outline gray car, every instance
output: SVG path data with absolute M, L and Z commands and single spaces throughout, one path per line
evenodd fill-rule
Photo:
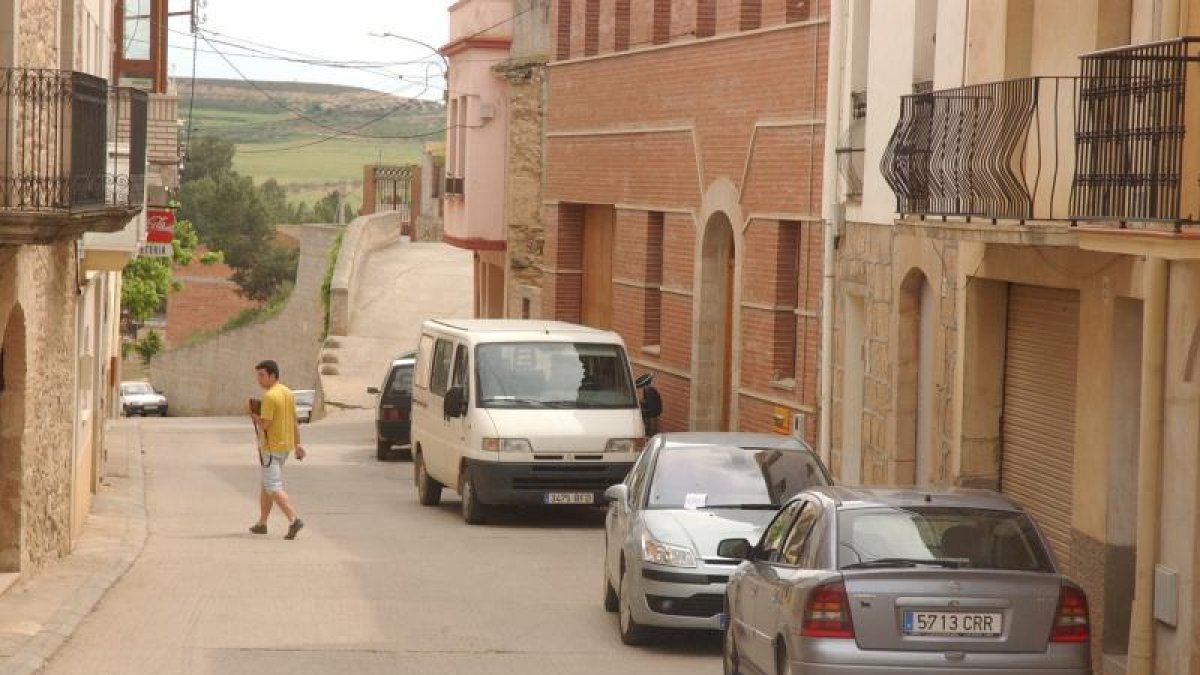
M 685 433 L 654 436 L 623 483 L 609 488 L 605 495 L 607 501 L 604 604 L 607 610 L 619 612 L 620 637 L 627 645 L 647 642 L 652 627 L 719 630 L 724 601 L 725 582 L 739 561 L 718 556 L 717 547 L 721 540 L 738 537 L 755 538 L 789 497 L 811 486 L 830 484 L 830 477 L 818 458 L 799 441 L 780 436 L 743 433 Z
M 785 505 L 753 547 L 747 539 L 721 542 L 722 557 L 744 557 L 727 588 L 728 618 L 724 641 L 725 674 L 756 673 L 822 675 L 864 675 L 890 673 L 930 673 L 938 675 L 1083 675 L 1090 672 L 1088 599 L 1079 587 L 1059 574 L 1044 538 L 1024 509 L 999 494 L 983 491 L 916 491 L 826 487 L 810 490 Z

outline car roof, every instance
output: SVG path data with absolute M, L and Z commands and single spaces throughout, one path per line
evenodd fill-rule
M 864 508 L 934 506 L 984 509 L 989 510 L 1019 512 L 1024 510 L 1017 502 L 997 492 L 986 490 L 958 488 L 947 488 L 925 489 L 916 488 L 824 486 L 811 488 L 805 492 L 817 495 L 833 503 L 841 510 Z
M 403 365 L 411 365 L 415 363 L 416 355 L 417 353 L 414 349 L 401 354 L 392 361 L 392 366 Z
M 808 449 L 806 445 L 797 439 L 790 437 L 772 434 L 745 432 L 672 432 L 662 434 L 662 439 L 665 447 L 680 446 L 713 445 L 779 449 Z
M 501 319 L 441 319 L 428 321 L 425 326 L 459 334 L 476 343 L 501 342 L 584 342 L 622 344 L 620 336 L 613 332 L 559 321 Z

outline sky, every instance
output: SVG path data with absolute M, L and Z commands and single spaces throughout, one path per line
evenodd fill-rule
M 449 0 L 201 0 L 201 29 L 195 61 L 196 77 L 313 82 L 349 85 L 429 99 L 442 98 L 441 60 L 426 47 L 400 39 L 372 36 L 392 32 L 438 48 L 447 41 Z M 189 20 L 183 16 L 171 20 L 169 64 L 171 77 L 183 79 L 191 78 L 193 56 Z M 366 67 L 336 68 L 262 57 L 264 52 L 271 55 L 290 53 L 303 60 L 362 64 Z M 188 4 L 186 0 L 171 0 L 173 10 Z

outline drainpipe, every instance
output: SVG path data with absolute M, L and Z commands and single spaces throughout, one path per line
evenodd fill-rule
M 1165 259 L 1150 257 L 1145 260 L 1144 276 L 1145 296 L 1144 300 L 1139 440 L 1135 587 L 1129 643 L 1127 675 L 1151 675 L 1154 671 L 1154 625 L 1153 612 L 1154 574 L 1159 542 L 1162 454 L 1163 437 L 1166 333 L 1169 264 Z
M 848 5 L 847 0 L 834 0 L 831 4 L 829 50 L 829 63 L 827 87 L 822 201 L 824 234 L 823 242 L 822 298 L 819 422 L 818 444 L 820 458 L 828 467 L 831 455 L 833 343 L 835 238 L 843 223 L 844 211 L 840 199 L 837 146 L 839 139 L 845 58 L 844 60 Z

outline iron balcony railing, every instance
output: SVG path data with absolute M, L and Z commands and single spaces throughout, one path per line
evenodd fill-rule
M 1074 164 L 1071 148 L 1075 117 L 1078 78 L 1033 77 L 902 96 L 900 119 L 883 156 L 881 168 L 885 179 L 897 196 L 897 210 L 902 217 L 908 215 L 1023 220 L 1067 218 Z
M 1200 159 L 1183 151 L 1188 120 L 1200 127 L 1200 108 L 1187 109 L 1188 84 L 1200 85 L 1200 37 L 1189 37 L 1169 41 L 1107 50 L 1083 56 L 1075 150 L 1076 175 L 1072 195 L 1072 213 L 1075 220 L 1134 221 L 1163 221 L 1177 226 L 1200 219 L 1196 204 L 1199 185 L 1195 184 Z
M 38 214 L 71 213 L 112 208 L 138 208 L 144 201 L 147 94 L 134 89 L 109 87 L 104 79 L 81 73 L 55 70 L 0 68 L 0 212 Z

